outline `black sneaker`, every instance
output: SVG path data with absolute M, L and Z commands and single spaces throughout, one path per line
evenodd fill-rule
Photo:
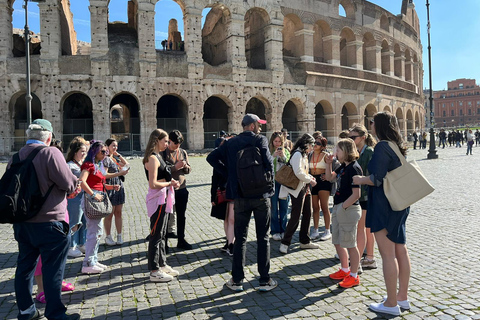
M 270 279 L 267 283 L 263 284 L 260 284 L 260 285 L 258 289 L 261 292 L 266 292 L 271 290 L 278 286 L 278 283 L 274 280 L 271 277 Z
M 28 319 L 31 320 L 43 319 L 44 318 L 43 314 L 37 309 L 36 309 L 35 313 L 32 318 Z
M 227 239 L 225 244 L 220 250 L 224 252 L 227 252 L 228 248 L 228 241 Z
M 233 252 L 234 244 L 232 243 L 231 242 L 228 246 L 226 253 L 230 256 L 233 256 Z
M 77 313 L 73 313 L 75 314 L 66 314 L 66 319 L 69 320 L 76 320 L 80 319 L 80 315 Z
M 191 250 L 193 248 L 191 244 L 190 244 L 185 240 L 179 240 L 177 244 L 177 248 L 185 250 Z

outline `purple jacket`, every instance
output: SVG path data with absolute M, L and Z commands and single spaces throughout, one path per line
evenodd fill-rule
M 38 214 L 26 222 L 38 223 L 56 221 L 65 221 L 67 206 L 66 194 L 72 193 L 76 187 L 77 177 L 71 171 L 68 166 L 62 153 L 56 147 L 48 147 L 43 149 L 38 153 L 33 161 L 35 167 L 40 189 L 42 194 L 46 194 L 50 186 L 54 185 L 50 194 L 46 200 L 42 208 Z M 34 149 L 41 144 L 28 144 L 19 151 L 19 155 L 21 160 L 25 159 L 30 153 Z

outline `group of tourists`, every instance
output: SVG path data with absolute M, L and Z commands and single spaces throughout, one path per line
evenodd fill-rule
M 359 274 L 365 269 L 377 269 L 374 253 L 375 239 L 383 261 L 383 270 L 387 292 L 382 302 L 370 304 L 370 310 L 400 316 L 401 309 L 410 309 L 408 298 L 408 288 L 410 276 L 410 261 L 406 245 L 405 224 L 410 208 L 394 212 L 386 198 L 382 182 L 387 173 L 401 165 L 401 161 L 387 142 L 393 142 L 405 157 L 407 149 L 400 133 L 397 118 L 389 112 L 379 112 L 371 120 L 371 134 L 362 124 L 354 124 L 350 130 L 343 132 L 332 153 L 327 152 L 327 139 L 319 132 L 302 135 L 293 145 L 287 138 L 286 130 L 272 133 L 269 141 L 261 133 L 261 125 L 267 122 L 252 114 L 245 115 L 242 121 L 243 132 L 235 136 L 221 138 L 217 146 L 207 157 L 208 163 L 214 168 L 211 187 L 212 216 L 225 220 L 226 250 L 233 255 L 232 268 L 232 277 L 225 286 L 234 291 L 243 291 L 244 271 L 248 225 L 253 212 L 255 220 L 257 247 L 257 261 L 259 276 L 259 291 L 271 291 L 279 283 L 270 277 L 269 229 L 273 240 L 281 241 L 279 252 L 287 254 L 294 234 L 300 223 L 299 240 L 301 249 L 316 249 L 320 247 L 312 239 L 332 240 L 340 260 L 340 268 L 328 277 L 339 281 L 339 287 L 348 288 L 360 285 Z M 281 184 L 273 179 L 283 166 L 289 166 L 298 181 L 295 188 Z M 263 174 L 246 175 L 244 158 L 251 154 L 252 147 L 257 151 L 251 163 L 262 164 Z M 272 177 L 266 188 L 259 189 L 259 176 Z M 320 209 L 323 213 L 325 229 L 321 235 L 319 231 Z M 253 194 L 249 188 L 243 187 L 245 181 L 258 191 Z M 332 194 L 334 205 L 330 214 L 328 202 Z M 291 202 L 290 220 L 286 217 Z M 310 231 L 310 222 L 312 215 L 314 222 Z M 378 144 L 373 137 L 377 136 Z
M 461 130 L 457 130 L 445 131 L 445 129 L 440 129 L 440 132 L 438 134 L 438 141 L 439 139 L 438 147 L 446 148 L 444 147 L 447 146 L 451 147 L 453 146 L 461 148 L 465 142 L 467 145 L 467 150 L 466 154 L 472 155 L 472 149 L 473 145 L 478 146 L 480 143 L 480 132 L 477 128 L 474 133 L 471 129 L 466 129 L 462 132 Z
M 258 291 L 271 291 L 279 283 L 270 277 L 270 238 L 280 242 L 279 253 L 288 254 L 295 233 L 300 223 L 299 241 L 301 249 L 318 249 L 315 239 L 323 241 L 331 239 L 340 261 L 340 268 L 329 276 L 346 289 L 359 285 L 362 269 L 375 269 L 374 244 L 376 240 L 382 258 L 387 294 L 382 302 L 369 305 L 373 311 L 397 315 L 404 309 L 410 309 L 407 295 L 410 273 L 410 262 L 406 246 L 405 223 L 409 210 L 393 211 L 385 197 L 382 182 L 387 172 L 400 166 L 400 161 L 386 141 L 394 142 L 405 156 L 406 151 L 395 116 L 387 112 L 379 112 L 371 121 L 371 134 L 362 124 L 356 124 L 340 138 L 332 153 L 327 151 L 327 139 L 319 132 L 303 134 L 294 144 L 289 140 L 287 130 L 274 132 L 269 140 L 259 132 L 266 121 L 253 114 L 246 114 L 242 121 L 243 132 L 237 135 L 224 135 L 206 159 L 213 168 L 211 195 L 212 215 L 223 220 L 226 240 L 222 250 L 233 256 L 232 277 L 225 285 L 232 290 L 242 292 L 248 229 L 252 212 L 255 218 L 259 280 Z M 105 228 L 105 245 L 122 245 L 122 208 L 125 201 L 124 182 L 129 171 L 129 163 L 118 151 L 118 142 L 114 139 L 85 141 L 82 137 L 75 137 L 69 145 L 66 161 L 59 148 L 49 147 L 53 141 L 53 128 L 48 120 L 36 119 L 27 129 L 28 142 L 19 152 L 21 160 L 37 148 L 41 148 L 34 160 L 41 192 L 47 196 L 40 212 L 29 221 L 13 224 L 19 247 L 15 284 L 20 319 L 36 319 L 41 316 L 32 299 L 32 277 L 36 268 L 42 271 L 35 274 L 43 295 L 37 294 L 37 300 L 46 304 L 45 315 L 50 319 L 80 319 L 78 314 L 67 315 L 60 298 L 61 291 L 73 291 L 73 285 L 64 282 L 63 278 L 67 256 L 83 257 L 82 274 L 97 274 L 109 268 L 98 260 L 98 248 Z M 147 181 L 146 210 L 150 223 L 147 252 L 150 282 L 170 282 L 180 273 L 167 264 L 168 236 L 178 238 L 177 248 L 188 250 L 193 247 L 184 239 L 188 194 L 185 177 L 191 170 L 187 152 L 180 147 L 184 139 L 178 129 L 169 133 L 156 128 L 150 135 L 143 158 L 144 169 Z M 103 201 L 106 196 L 111 200 L 112 212 L 105 218 L 96 219 L 84 214 L 86 201 Z M 294 189 L 275 181 L 275 175 L 285 166 L 290 167 L 298 182 Z M 168 224 L 176 216 L 177 234 Z M 324 230 L 320 233 L 320 210 L 323 214 Z M 330 213 L 329 196 L 333 196 L 333 208 Z M 292 205 L 288 220 L 289 202 Z M 112 234 L 112 223 L 116 232 Z

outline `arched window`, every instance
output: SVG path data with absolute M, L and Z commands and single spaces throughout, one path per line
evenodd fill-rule
M 13 2 L 12 26 L 13 28 L 12 38 L 13 36 L 12 47 L 12 52 L 14 57 L 25 57 L 25 39 L 24 35 L 25 17 L 25 11 L 23 8 L 24 0 L 17 0 Z M 28 1 L 28 22 L 30 33 L 30 55 L 39 55 L 41 50 L 40 23 L 40 17 L 38 3 Z M 5 28 L 2 32 L 6 31 Z
M 303 35 L 296 35 L 296 32 L 303 29 L 303 24 L 298 16 L 294 14 L 289 14 L 284 17 L 284 26 L 282 31 L 283 39 L 283 55 L 290 57 L 300 57 L 303 53 Z
M 228 46 L 229 42 L 231 18 L 230 11 L 223 5 L 218 4 L 210 8 L 204 9 L 203 12 L 205 19 L 202 29 L 202 55 L 205 62 L 213 66 L 217 66 L 232 60 L 230 55 Z
M 248 67 L 255 69 L 266 69 L 265 45 L 266 39 L 266 28 L 269 23 L 269 17 L 266 11 L 260 8 L 253 8 L 248 10 L 245 16 L 245 53 Z
M 183 18 L 184 14 L 181 7 L 175 2 L 171 0 L 162 0 L 155 3 L 155 48 L 164 52 L 171 51 L 184 51 L 184 27 Z

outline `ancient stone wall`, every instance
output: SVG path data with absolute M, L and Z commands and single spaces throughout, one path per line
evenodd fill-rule
M 72 30 L 62 22 L 58 0 L 48 0 L 40 6 L 41 23 L 41 55 L 32 56 L 32 91 L 37 98 L 42 117 L 52 120 L 57 136 L 67 141 L 77 134 L 104 140 L 113 134 L 123 139 L 119 145 L 126 150 L 143 150 L 151 131 L 158 126 L 168 130 L 179 128 L 186 136 L 185 146 L 191 149 L 201 149 L 209 146 L 220 130 L 239 133 L 241 119 L 247 110 L 252 108 L 268 121 L 264 131 L 271 132 L 286 127 L 299 133 L 321 130 L 331 142 L 335 142 L 339 132 L 357 122 L 367 122 L 375 112 L 387 110 L 398 116 L 403 134 L 424 127 L 423 95 L 420 89 L 423 82 L 422 48 L 419 38 L 418 18 L 413 7 L 405 5 L 405 13 L 396 16 L 369 2 L 357 0 L 228 0 L 213 3 L 206 0 L 176 0 L 184 14 L 183 27 L 184 50 L 163 51 L 155 49 L 154 12 L 162 3 L 149 0 L 130 1 L 129 20 L 125 26 L 110 24 L 108 20 L 108 0 L 90 0 L 92 42 L 89 55 L 62 54 L 65 33 L 73 38 Z M 21 99 L 25 91 L 25 58 L 12 56 L 11 0 L 0 0 L 0 105 L 0 154 L 9 154 L 20 146 L 23 118 Z M 76 101 L 91 101 L 78 118 L 69 110 Z M 213 8 L 202 29 L 202 9 Z M 128 124 L 118 125 L 117 112 L 124 113 L 120 115 Z M 211 46 L 206 60 L 202 44 Z M 347 17 L 339 16 L 339 6 L 344 7 Z M 125 41 L 118 41 L 119 31 Z M 63 0 L 63 11 L 69 1 Z M 115 120 L 110 111 L 115 108 Z

